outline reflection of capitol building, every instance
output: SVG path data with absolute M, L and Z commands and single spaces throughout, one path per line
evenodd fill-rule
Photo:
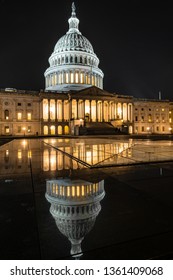
M 82 255 L 81 243 L 87 233 L 88 234 L 94 226 L 96 218 L 98 215 L 101 209 L 100 201 L 104 198 L 105 194 L 104 187 L 104 182 L 103 180 L 97 183 L 93 183 L 81 180 L 61 179 L 56 180 L 48 180 L 46 183 L 46 199 L 51 203 L 50 212 L 54 218 L 57 226 L 61 233 L 67 237 L 71 243 L 71 249 L 70 253 L 73 257 L 77 258 Z
M 79 30 L 79 21 L 76 15 L 76 10 L 73 2 L 72 7 L 71 16 L 68 21 L 69 25 L 69 30 L 57 42 L 49 59 L 49 66 L 44 73 L 45 79 L 45 90 L 35 91 L 19 90 L 12 88 L 0 89 L 0 135 L 17 135 L 21 136 L 42 135 L 57 135 L 110 134 L 114 134 L 120 132 L 131 134 L 147 134 L 151 133 L 160 134 L 171 134 L 173 131 L 173 103 L 168 100 L 161 100 L 161 97 L 153 100 L 138 98 L 131 96 L 115 93 L 111 93 L 105 90 L 103 86 L 103 81 L 104 75 L 102 71 L 99 67 L 99 60 L 90 42 Z
M 22 173 L 25 174 L 30 172 L 30 161 L 32 161 L 33 172 L 38 173 L 41 169 L 43 172 L 56 171 L 71 170 L 75 170 L 96 165 L 100 163 L 116 164 L 118 159 L 122 155 L 131 158 L 133 154 L 133 150 L 131 148 L 133 144 L 132 138 L 127 141 L 111 141 L 107 140 L 101 141 L 101 140 L 96 144 L 91 143 L 93 142 L 82 140 L 78 141 L 71 139 L 44 139 L 44 142 L 40 140 L 33 140 L 23 139 L 13 141 L 2 146 L 0 150 L 0 174 L 3 175 L 10 172 L 14 174 Z
M 74 170 L 86 166 L 87 163 L 88 167 L 96 165 L 100 163 L 108 162 L 106 164 L 113 163 L 117 163 L 118 156 L 122 154 L 127 155 L 125 156 L 131 157 L 131 153 L 132 139 L 128 140 L 130 141 L 125 142 L 121 142 L 117 141 L 108 143 L 92 144 L 87 143 L 84 141 L 80 140 L 80 142 L 75 141 L 73 144 L 72 141 L 65 143 L 60 142 L 56 140 L 53 145 L 44 148 L 43 153 L 43 171 L 51 171 L 67 169 L 72 169 Z M 51 140 L 47 140 L 46 142 L 51 144 Z M 58 150 L 55 148 L 58 144 Z

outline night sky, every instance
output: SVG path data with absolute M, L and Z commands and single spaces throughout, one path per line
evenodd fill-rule
M 171 3 L 166 3 L 169 1 L 136 0 L 104 1 L 104 2 L 92 0 L 83 1 L 75 0 L 77 18 L 80 20 L 79 29 L 82 33 L 91 43 L 97 56 L 100 60 L 99 68 L 104 72 L 104 89 L 110 92 L 144 98 L 157 98 L 160 90 L 163 98 L 173 100 L 173 20 Z M 13 87 L 19 89 L 37 90 L 44 89 L 44 72 L 49 67 L 48 60 L 53 50 L 56 43 L 68 30 L 68 20 L 71 15 L 71 5 L 73 1 L 67 0 L 57 1 L 53 0 L 45 1 L 36 0 L 24 1 L 0 0 L 0 65 L 1 69 L 0 74 L 0 88 Z

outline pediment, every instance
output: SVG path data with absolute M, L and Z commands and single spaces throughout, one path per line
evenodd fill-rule
M 91 96 L 95 97 L 93 96 L 97 97 L 95 96 L 99 97 L 103 97 L 107 96 L 108 97 L 112 97 L 116 95 L 113 95 L 113 94 L 99 88 L 95 86 L 93 86 L 82 90 L 75 93 L 73 94 L 76 96 L 86 97 L 88 96 L 92 97 Z

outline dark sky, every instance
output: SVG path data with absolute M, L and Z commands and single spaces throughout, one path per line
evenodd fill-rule
M 79 28 L 82 33 L 91 43 L 97 56 L 100 60 L 99 66 L 104 73 L 104 89 L 111 92 L 145 98 L 158 98 L 158 92 L 161 91 L 163 99 L 168 99 L 173 100 L 173 19 L 171 3 L 167 1 L 127 0 L 111 1 L 77 0 L 75 1 L 77 17 L 80 21 Z M 44 71 L 49 67 L 48 59 L 51 54 L 58 39 L 68 31 L 68 20 L 71 15 L 71 5 L 72 1 L 68 0 L 56 1 L 51 0 L 47 1 L 33 0 L 28 1 L 0 0 L 0 88 L 11 87 L 19 89 L 24 89 L 37 90 L 44 89 Z

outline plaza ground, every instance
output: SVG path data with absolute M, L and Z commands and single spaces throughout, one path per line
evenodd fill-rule
M 173 209 L 173 163 L 170 157 L 168 161 L 162 157 L 161 161 L 119 165 L 115 166 L 111 165 L 100 168 L 83 168 L 81 165 L 77 168 L 72 170 L 67 168 L 59 170 L 55 169 L 45 171 L 42 153 L 45 148 L 52 151 L 53 147 L 49 147 L 40 139 L 29 139 L 29 148 L 32 152 L 32 159 L 28 158 L 28 148 L 26 147 L 21 151 L 22 157 L 17 158 L 18 148 L 20 145 L 19 139 L 7 143 L 1 146 L 0 151 L 1 162 L 0 171 L 0 216 L 1 226 L 0 235 L 1 239 L 0 244 L 0 259 L 70 259 L 74 258 L 70 254 L 70 242 L 59 230 L 56 225 L 54 220 L 49 211 L 50 205 L 45 197 L 46 187 L 46 180 L 61 177 L 78 178 L 92 182 L 104 180 L 105 196 L 100 203 L 101 205 L 101 210 L 91 231 L 87 234 L 82 242 L 82 259 L 173 259 L 173 221 L 172 217 Z M 166 158 L 172 151 L 172 140 L 167 140 L 169 150 L 166 151 Z M 8 162 L 6 151 L 10 154 Z M 96 143 L 96 138 L 89 140 Z M 147 143 L 152 147 L 153 142 Z

